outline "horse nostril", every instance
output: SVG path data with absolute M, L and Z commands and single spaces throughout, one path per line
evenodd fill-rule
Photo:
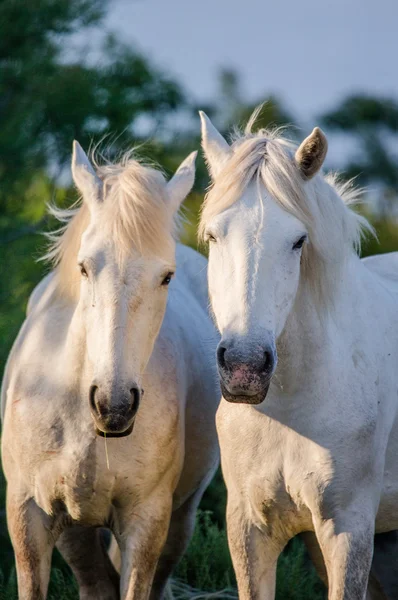
M 218 346 L 217 351 L 217 359 L 218 363 L 221 368 L 225 368 L 226 364 L 225 362 L 225 358 L 226 348 L 222 346 Z
M 269 351 L 265 351 L 264 353 L 264 357 L 263 370 L 269 372 L 273 371 L 274 361 L 274 357 L 273 353 Z
M 131 410 L 134 415 L 137 411 L 139 406 L 140 400 L 140 391 L 138 388 L 134 387 L 130 389 L 130 394 L 132 399 Z
M 91 387 L 90 385 L 89 396 L 89 400 L 92 410 L 97 412 L 97 407 L 95 399 L 95 395 L 98 388 L 96 385 L 92 385 Z

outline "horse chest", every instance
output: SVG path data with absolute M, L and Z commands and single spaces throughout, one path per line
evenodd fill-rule
M 162 422 L 162 427 L 156 427 L 157 436 L 153 435 L 155 429 L 144 408 L 137 417 L 133 433 L 125 438 L 104 440 L 95 434 L 91 418 L 81 409 L 73 414 L 63 411 L 58 405 L 52 406 L 38 398 L 36 404 L 23 399 L 16 403 L 10 403 L 10 425 L 5 432 L 4 441 L 9 449 L 10 463 L 4 456 L 4 466 L 9 480 L 18 476 L 13 465 L 15 460 L 24 466 L 25 473 L 29 473 L 23 484 L 27 492 L 48 515 L 64 514 L 67 518 L 85 525 L 103 525 L 109 520 L 113 504 L 121 499 L 139 497 L 150 492 L 157 480 L 163 478 L 170 472 L 170 480 L 176 480 L 182 461 L 180 428 L 174 414 Z M 23 437 L 17 435 L 19 431 L 24 431 Z
M 223 471 L 230 494 L 234 494 L 236 501 L 246 504 L 246 511 L 259 526 L 274 527 L 278 522 L 280 528 L 284 528 L 290 535 L 294 535 L 300 531 L 312 529 L 312 513 L 317 511 L 322 502 L 322 491 L 329 483 L 333 467 L 331 458 L 327 450 L 305 438 L 294 431 L 256 411 L 247 411 L 247 407 L 234 407 L 230 405 L 225 407 L 224 415 L 218 414 L 217 422 L 220 441 Z
M 112 495 L 115 478 L 114 472 L 104 470 L 99 462 L 95 446 L 97 440 L 93 440 L 88 444 L 65 449 L 41 462 L 36 471 L 34 481 L 34 497 L 38 505 L 48 514 L 63 512 L 73 521 L 88 525 L 96 525 L 103 524 L 107 519 L 112 499 Z
M 68 427 L 65 428 L 62 443 L 46 443 L 42 446 L 37 444 L 32 457 L 32 491 L 37 504 L 48 514 L 54 514 L 61 509 L 72 521 L 87 525 L 102 525 L 108 522 L 114 507 L 126 503 L 127 499 L 133 503 L 143 495 L 147 496 L 157 480 L 168 478 L 172 481 L 177 478 L 174 472 L 181 462 L 179 449 L 180 445 L 173 441 L 171 449 L 159 435 L 163 453 L 151 436 L 145 436 L 139 421 L 130 437 L 116 439 L 106 439 L 96 436 L 93 431 L 72 435 Z
M 277 523 L 279 528 L 285 530 L 291 537 L 302 530 L 312 529 L 312 510 L 319 502 L 319 491 L 313 478 L 310 465 L 289 459 L 288 455 L 281 456 L 270 452 L 268 457 L 258 469 L 253 468 L 253 461 L 246 465 L 248 469 L 246 477 L 240 477 L 239 485 L 240 493 L 247 503 L 247 509 L 255 522 L 270 529 L 274 528 Z
M 25 471 L 30 477 L 24 479 L 23 485 L 26 491 L 47 514 L 55 517 L 60 514 L 71 520 L 85 524 L 102 524 L 107 518 L 112 497 L 114 473 L 107 470 L 104 457 L 98 450 L 98 443 L 93 431 L 84 429 L 72 431 L 60 418 L 53 417 L 46 426 L 38 424 L 29 431 L 17 451 L 14 447 L 13 454 L 20 464 L 24 464 Z M 6 474 L 8 479 L 12 480 L 14 476 L 12 471 Z

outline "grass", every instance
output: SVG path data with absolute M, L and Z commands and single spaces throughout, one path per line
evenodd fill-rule
M 220 589 L 231 588 L 235 587 L 235 578 L 229 553 L 225 529 L 220 529 L 218 525 L 212 521 L 212 514 L 208 511 L 198 511 L 195 530 L 189 546 L 188 550 L 178 566 L 175 575 L 180 581 L 184 582 L 197 589 L 215 592 Z

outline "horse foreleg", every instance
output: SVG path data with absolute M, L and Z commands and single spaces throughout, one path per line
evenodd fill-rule
M 239 505 L 233 503 L 228 498 L 227 511 L 227 529 L 229 546 L 237 581 L 240 600 L 274 600 L 275 594 L 277 560 L 288 539 L 275 539 L 249 521 Z
M 374 548 L 373 559 L 370 573 L 366 600 L 393 600 L 398 598 L 398 531 L 392 531 L 386 533 L 376 534 L 374 538 Z M 326 586 L 328 585 L 327 574 L 325 565 L 320 547 L 314 533 L 310 531 L 299 534 L 305 544 L 318 575 Z
M 172 492 L 166 492 L 148 500 L 144 503 L 134 507 L 134 514 L 130 513 L 119 516 L 118 520 L 121 525 L 120 532 L 115 532 L 121 552 L 121 600 L 148 600 L 157 565 L 167 537 L 170 521 L 172 502 Z
M 72 570 L 79 584 L 80 600 L 116 600 L 120 599 L 119 588 L 119 576 L 112 564 L 100 535 L 100 529 L 75 526 L 64 530 L 57 543 L 57 547 Z
M 51 531 L 51 518 L 39 508 L 32 498 L 21 497 L 20 493 L 14 493 L 9 483 L 7 490 L 7 523 L 15 555 L 18 585 L 18 600 L 42 600 L 46 598 L 50 574 L 52 553 L 54 545 L 54 538 Z
M 324 520 L 315 524 L 316 535 L 322 551 L 327 570 L 329 585 L 328 600 L 365 600 L 366 596 L 373 552 L 374 520 L 368 519 L 357 520 L 358 512 L 354 511 L 334 519 Z

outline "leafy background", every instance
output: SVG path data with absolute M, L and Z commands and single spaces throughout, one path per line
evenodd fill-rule
M 22 5 L 16 0 L 0 0 L 0 368 L 2 373 L 9 350 L 23 320 L 29 293 L 47 270 L 44 265 L 35 261 L 43 251 L 44 241 L 40 233 L 54 226 L 46 212 L 46 203 L 52 201 L 65 206 L 76 200 L 69 173 L 71 143 L 75 137 L 87 149 L 100 142 L 108 145 L 111 156 L 137 145 L 139 153 L 159 163 L 170 175 L 186 155 L 199 146 L 197 107 L 176 79 L 160 70 L 133 46 L 118 42 L 115 34 L 105 33 L 104 24 L 109 4 L 104 0 L 36 0 Z M 398 249 L 397 199 L 398 183 L 398 99 L 367 95 L 350 95 L 327 114 L 319 115 L 317 121 L 330 136 L 339 135 L 354 148 L 344 167 L 345 176 L 357 178 L 358 184 L 372 186 L 365 211 L 376 227 L 378 240 L 368 240 L 363 246 L 363 255 Z M 192 588 L 210 591 L 223 590 L 217 597 L 236 597 L 234 576 L 228 552 L 224 523 L 225 491 L 222 476 L 218 473 L 203 499 L 193 540 L 176 573 L 176 581 L 168 592 L 178 598 L 193 596 Z M 238 72 L 226 68 L 219 72 L 217 99 L 202 108 L 210 115 L 221 131 L 227 134 L 233 124 L 244 123 L 256 105 L 266 100 L 258 125 L 285 124 L 299 126 L 278 97 L 266 96 L 248 103 L 242 91 Z M 322 599 L 325 593 L 299 540 L 293 540 L 280 558 L 278 569 L 277 598 L 287 600 Z M 7 533 L 5 514 L 5 480 L 0 476 L 0 598 L 11 600 L 17 596 L 12 550 Z M 195 188 L 186 202 L 188 219 L 182 239 L 196 248 L 195 233 L 199 209 L 208 180 L 203 160 L 199 160 Z M 55 552 L 49 598 L 78 598 L 77 587 L 68 568 Z M 96 62 L 81 51 L 64 53 L 64 47 L 71 47 L 77 33 L 90 39 L 93 32 L 101 34 L 100 57 Z M 299 127 L 292 127 L 289 134 L 296 136 Z

